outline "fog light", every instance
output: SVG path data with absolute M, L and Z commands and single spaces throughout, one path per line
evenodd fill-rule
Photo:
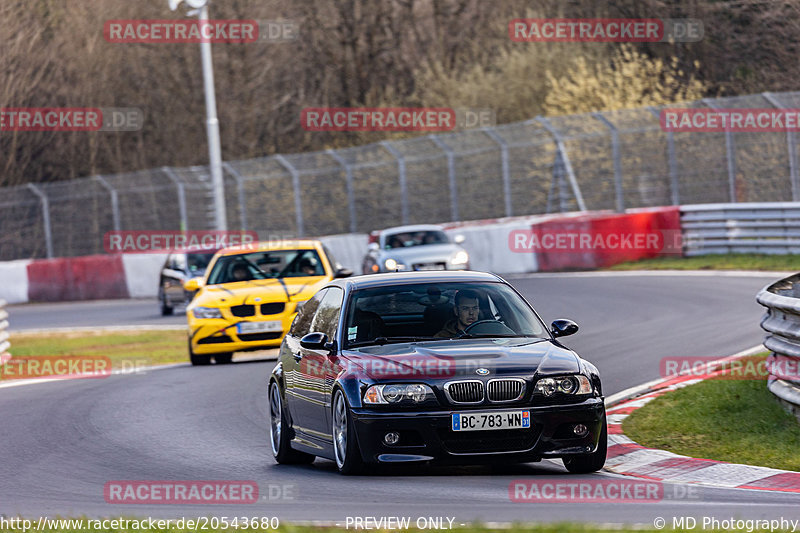
M 574 426 L 573 430 L 574 434 L 580 437 L 582 437 L 588 434 L 588 429 L 585 425 L 581 424 L 578 424 Z
M 399 442 L 400 437 L 398 433 L 396 432 L 388 432 L 384 437 L 384 442 L 388 445 L 394 445 L 398 443 L 396 442 Z

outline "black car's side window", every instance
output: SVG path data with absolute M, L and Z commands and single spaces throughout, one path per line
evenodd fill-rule
M 304 304 L 292 324 L 289 334 L 296 337 L 302 337 L 309 333 L 311 324 L 316 311 L 325 295 L 328 291 L 327 287 L 316 293 L 309 301 Z
M 337 287 L 329 287 L 326 294 L 320 304 L 312 321 L 311 331 L 325 333 L 332 341 L 336 336 L 336 331 L 338 326 L 340 313 L 343 301 L 343 290 Z

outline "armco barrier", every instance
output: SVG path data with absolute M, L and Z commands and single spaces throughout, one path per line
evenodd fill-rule
M 767 311 L 761 322 L 761 327 L 768 333 L 763 345 L 772 352 L 768 358 L 770 373 L 768 380 L 768 389 L 800 420 L 800 373 L 797 368 L 800 364 L 800 274 L 796 274 L 765 287 L 757 295 L 757 302 L 766 307 Z
M 28 275 L 27 266 L 32 262 L 29 260 L 16 260 L 18 261 L 0 262 L 0 300 L 4 300 L 10 304 L 28 302 Z
M 96 255 L 91 256 L 34 261 L 27 265 L 29 301 L 59 301 L 129 298 L 121 255 Z

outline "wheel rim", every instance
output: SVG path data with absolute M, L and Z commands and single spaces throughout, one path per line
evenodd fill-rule
M 282 427 L 281 399 L 278 387 L 273 383 L 271 387 L 270 398 L 270 431 L 272 450 L 274 455 L 278 455 L 280 448 L 280 442 Z
M 334 405 L 333 420 L 333 426 L 334 448 L 337 465 L 341 468 L 344 464 L 346 455 L 347 439 L 347 413 L 345 403 L 342 394 L 338 392 L 336 398 Z

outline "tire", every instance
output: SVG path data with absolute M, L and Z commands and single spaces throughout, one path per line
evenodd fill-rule
M 159 289 L 159 295 L 160 311 L 162 316 L 168 316 L 173 315 L 174 308 L 168 305 L 165 294 L 162 286 Z
M 191 341 L 189 341 L 188 348 L 191 364 L 194 366 L 205 366 L 210 364 L 211 356 L 206 354 L 195 354 L 192 349 L 191 345 Z
M 363 469 L 364 465 L 358 445 L 354 428 L 354 422 L 347 402 L 341 390 L 336 389 L 332 406 L 332 430 L 335 461 L 339 472 L 344 475 L 352 475 L 360 473 Z
M 290 445 L 289 428 L 285 411 L 282 404 L 282 399 L 279 386 L 275 381 L 271 381 L 269 388 L 270 419 L 269 428 L 270 443 L 273 456 L 279 464 L 311 464 L 315 459 L 316 456 L 292 449 Z
M 233 356 L 233 353 L 227 352 L 229 353 L 225 353 L 215 354 L 214 357 L 217 364 L 231 364 Z
M 606 461 L 607 449 L 607 426 L 605 414 L 602 421 L 602 427 L 597 450 L 591 454 L 578 455 L 562 459 L 565 467 L 570 473 L 577 474 L 583 474 L 596 472 L 602 469 Z

